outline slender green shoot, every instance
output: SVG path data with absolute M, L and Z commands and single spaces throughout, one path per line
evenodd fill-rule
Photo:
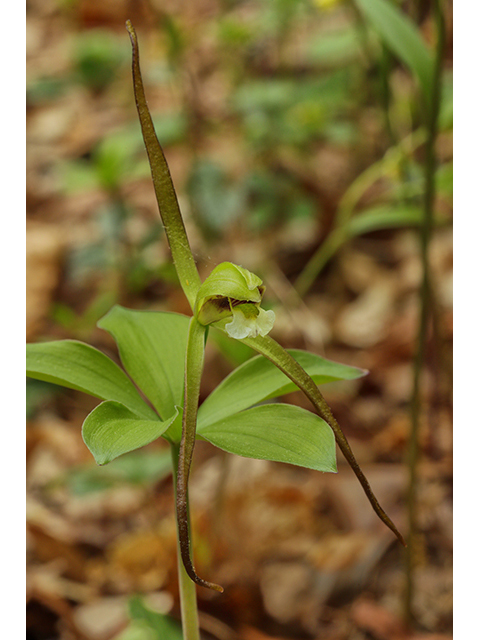
M 406 585 L 404 611 L 407 622 L 411 623 L 413 619 L 413 605 L 415 593 L 414 573 L 415 569 L 415 555 L 417 532 L 417 487 L 418 483 L 419 429 L 421 406 L 421 378 L 425 356 L 426 341 L 431 308 L 429 253 L 429 245 L 433 227 L 435 192 L 435 171 L 436 167 L 435 144 L 437 138 L 439 107 L 440 103 L 443 54 L 445 38 L 445 22 L 441 7 L 440 0 L 435 0 L 434 9 L 437 32 L 437 41 L 431 105 L 428 120 L 428 134 L 425 152 L 424 179 L 425 183 L 423 224 L 420 229 L 420 243 L 423 275 L 420 293 L 421 304 L 417 340 L 417 349 L 414 363 L 411 405 L 411 430 L 409 438 L 408 458 L 409 480 L 407 498 L 408 520 L 409 524 L 408 537 L 408 547 L 406 555 Z

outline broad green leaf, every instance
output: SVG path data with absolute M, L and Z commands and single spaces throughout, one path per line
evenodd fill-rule
M 155 440 L 165 432 L 177 416 L 178 410 L 166 421 L 141 419 L 119 402 L 106 401 L 97 406 L 87 417 L 83 423 L 82 434 L 85 443 L 99 465 L 106 464 L 119 456 L 144 446 Z
M 183 405 L 184 368 L 189 317 L 174 313 L 139 311 L 127 309 L 116 305 L 108 314 L 97 323 L 99 327 L 109 332 L 117 342 L 122 362 L 126 370 L 163 418 L 171 416 L 177 406 Z
M 197 429 L 198 435 L 218 447 L 228 452 L 247 457 L 288 463 L 325 472 L 336 472 L 335 438 L 332 431 L 325 421 L 315 414 L 299 407 L 285 404 L 270 404 L 260 406 L 235 414 L 203 427 Z
M 64 340 L 41 343 L 27 344 L 27 376 L 84 392 L 103 400 L 113 400 L 121 403 L 139 416 L 155 419 L 157 415 L 142 399 L 135 387 L 127 376 L 116 364 L 100 351 L 82 342 L 71 340 Z
M 427 99 L 431 99 L 433 83 L 434 65 L 433 55 L 426 45 L 418 28 L 413 21 L 390 0 L 356 0 L 356 3 L 365 16 L 367 20 L 379 34 L 381 38 L 392 51 L 411 71 L 417 78 Z
M 228 416 L 248 408 L 265 400 L 283 395 L 298 390 L 294 383 L 272 363 L 262 356 L 255 356 L 237 368 L 221 382 L 200 407 L 198 415 L 198 427 L 212 424 Z M 360 369 L 327 360 L 317 355 L 301 350 L 288 350 L 292 355 L 314 380 L 317 385 L 338 380 L 346 380 L 358 378 L 366 374 L 365 370 Z
M 420 207 L 414 205 L 398 206 L 393 205 L 376 207 L 362 212 L 351 218 L 348 224 L 348 232 L 350 236 L 356 236 L 373 231 L 384 229 L 415 225 L 416 227 L 422 223 L 423 213 Z

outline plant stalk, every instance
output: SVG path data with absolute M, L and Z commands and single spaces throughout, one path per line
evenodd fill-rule
M 182 434 L 179 451 L 176 488 L 177 486 L 176 501 L 179 546 L 184 568 L 190 579 L 198 585 L 218 591 L 223 593 L 223 588 L 217 584 L 206 581 L 198 576 L 193 565 L 191 553 L 188 506 L 188 482 L 196 436 L 196 428 L 200 389 L 200 383 L 204 360 L 205 341 L 207 328 L 198 322 L 194 315 L 190 322 L 186 354 L 185 371 L 185 394 L 182 425 Z
M 426 140 L 426 130 L 422 127 L 405 137 L 395 146 L 388 150 L 382 158 L 363 171 L 351 184 L 345 192 L 338 206 L 332 228 L 326 238 L 315 252 L 294 283 L 294 287 L 299 297 L 303 298 L 327 263 L 335 253 L 350 237 L 350 220 L 359 201 L 367 189 L 384 175 L 399 164 L 407 153 L 411 153 Z
M 183 563 L 180 545 L 180 535 L 178 529 L 178 520 L 177 523 L 177 559 L 179 587 L 182 627 L 184 640 L 200 640 L 196 590 L 195 583 L 191 580 L 186 571 Z M 179 446 L 172 444 L 171 448 L 174 483 L 175 500 L 177 497 L 177 484 L 178 470 Z M 186 512 L 187 522 L 187 527 L 189 522 L 189 509 L 187 500 Z
M 430 290 L 429 245 L 433 225 L 435 193 L 435 171 L 436 167 L 435 146 L 438 128 L 438 118 L 441 94 L 441 78 L 445 32 L 445 24 L 439 0 L 435 0 L 434 9 L 437 28 L 437 40 L 431 105 L 428 115 L 428 134 L 425 151 L 424 179 L 425 183 L 423 224 L 420 230 L 420 245 L 423 275 L 420 291 L 421 304 L 417 337 L 417 348 L 414 362 L 412 395 L 410 408 L 411 416 L 411 427 L 408 446 L 408 459 L 409 479 L 407 495 L 407 508 L 409 528 L 408 535 L 408 545 L 405 558 L 406 587 L 405 591 L 404 612 L 406 622 L 410 624 L 413 620 L 413 604 L 415 596 L 415 586 L 414 577 L 416 544 L 418 527 L 417 520 L 417 486 L 418 482 L 419 430 L 421 407 L 421 377 L 425 356 L 428 326 L 430 315 Z

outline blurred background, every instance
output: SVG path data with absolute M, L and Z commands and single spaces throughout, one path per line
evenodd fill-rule
M 369 369 L 368 377 L 330 385 L 322 389 L 382 505 L 403 532 L 407 532 L 407 449 L 422 274 L 418 230 L 422 218 L 427 110 L 418 77 L 384 42 L 359 2 L 325 0 L 27 0 L 27 341 L 75 338 L 94 345 L 118 361 L 114 343 L 95 323 L 116 303 L 132 308 L 190 313 L 174 271 L 156 205 L 133 98 L 130 43 L 124 21 L 129 18 L 137 30 L 147 99 L 170 167 L 189 237 L 202 277 L 224 259 L 238 263 L 261 276 L 266 285 L 265 306 L 276 310 L 273 337 L 286 347 L 306 349 L 337 361 Z M 420 453 L 417 467 L 418 529 L 413 542 L 414 571 L 413 632 L 404 623 L 406 573 L 403 550 L 372 511 L 355 477 L 339 455 L 339 474 L 321 474 L 291 466 L 229 456 L 203 442 L 197 445 L 191 481 L 195 557 L 199 574 L 225 586 L 224 596 L 199 588 L 200 622 L 205 639 L 439 640 L 451 637 L 452 594 L 451 413 L 452 280 L 452 3 L 443 3 L 446 31 L 436 155 L 434 228 L 430 244 L 432 291 L 425 366 L 421 379 Z M 99 469 L 81 440 L 81 422 L 97 402 L 84 395 L 31 379 L 27 384 L 27 639 L 142 640 L 180 639 L 174 510 L 169 450 L 161 440 Z M 201 390 L 204 399 L 230 370 L 253 355 L 243 344 L 228 339 L 209 344 Z M 433 54 L 436 37 L 433 4 L 427 0 L 393 2 Z M 291 394 L 287 401 L 309 408 L 301 394 Z

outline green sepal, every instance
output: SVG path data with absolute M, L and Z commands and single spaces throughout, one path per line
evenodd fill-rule
M 207 325 L 232 315 L 232 308 L 243 303 L 252 303 L 259 305 L 262 299 L 264 288 L 260 278 L 246 269 L 228 262 L 217 265 L 203 283 L 198 292 L 194 312 L 197 319 L 202 325 Z

